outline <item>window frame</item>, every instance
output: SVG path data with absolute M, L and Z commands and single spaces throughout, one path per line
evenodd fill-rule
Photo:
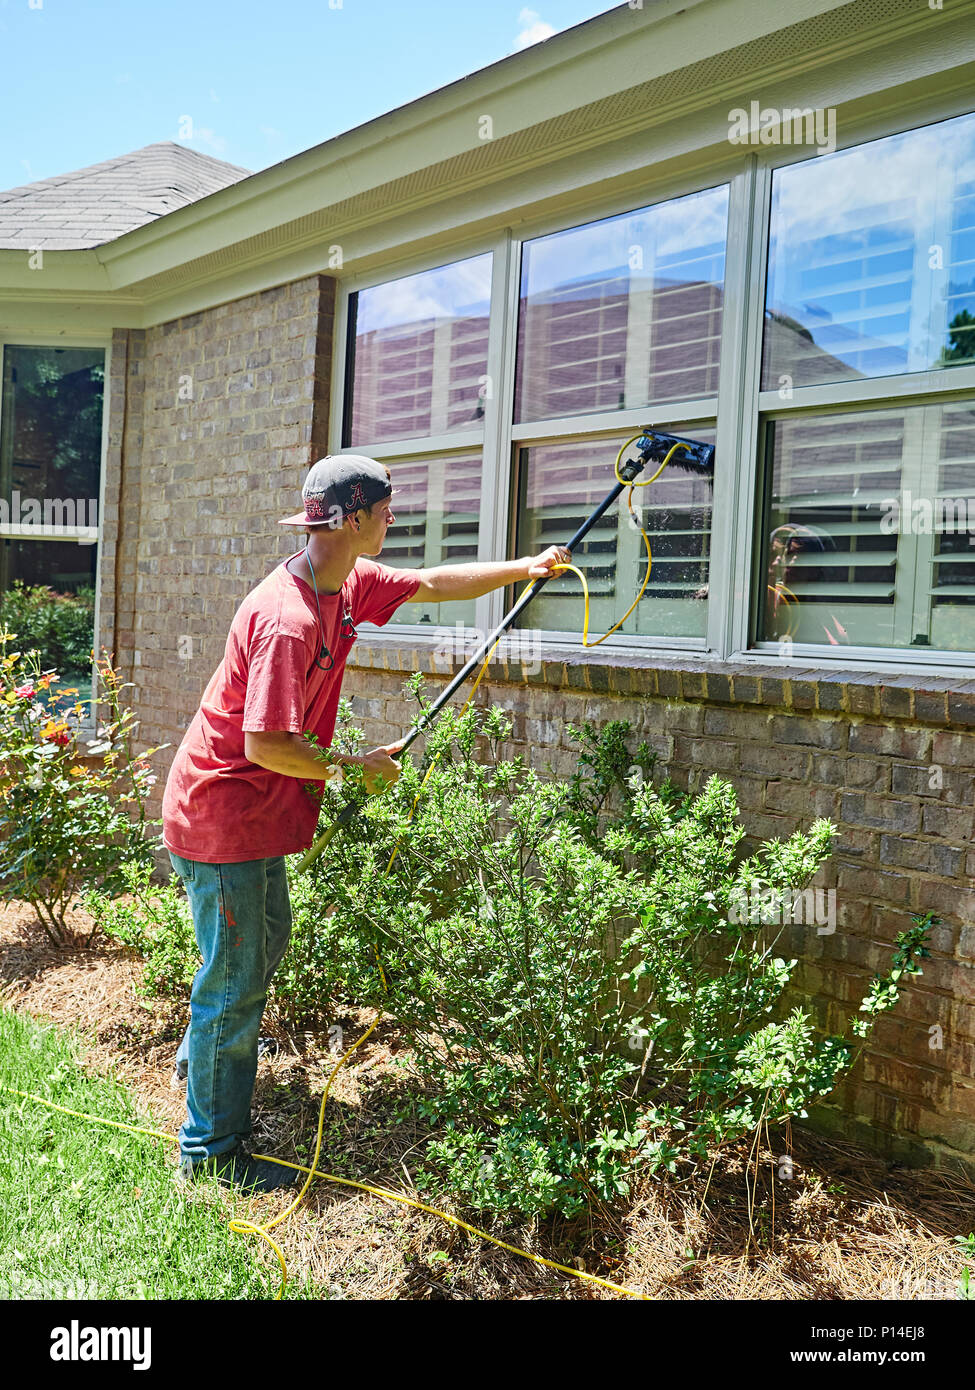
M 99 460 L 98 521 L 96 539 L 95 594 L 92 649 L 96 654 L 100 650 L 105 529 L 105 502 L 110 428 L 113 345 L 111 335 L 79 333 L 53 339 L 51 333 L 34 330 L 7 330 L 0 331 L 0 396 L 3 390 L 3 354 L 8 347 L 36 347 L 101 349 L 104 353 L 104 371 L 101 432 Z M 80 721 L 81 730 L 92 732 L 97 724 L 96 711 L 90 702 Z M 92 695 L 96 694 L 96 664 L 93 658 L 91 669 Z M 54 538 L 41 535 L 33 538 L 41 543 Z M 87 533 L 90 528 L 76 527 L 69 530 Z M 56 539 L 73 539 L 71 535 L 62 535 Z M 7 539 L 0 528 L 0 539 Z
M 717 459 L 713 497 L 706 638 L 671 638 L 613 634 L 595 659 L 608 666 L 632 656 L 672 658 L 681 653 L 711 661 L 836 671 L 880 665 L 888 673 L 975 677 L 975 654 L 885 647 L 844 647 L 841 652 L 821 644 L 793 643 L 790 656 L 781 654 L 778 643 L 756 639 L 761 577 L 756 575 L 767 421 L 800 412 L 878 409 L 975 397 L 975 365 L 794 388 L 789 401 L 761 387 L 761 377 L 773 175 L 776 170 L 818 157 L 808 146 L 729 147 L 730 153 L 690 173 L 640 177 L 634 167 L 625 191 L 601 198 L 587 197 L 588 187 L 553 210 L 481 237 L 452 240 L 442 247 L 338 279 L 332 361 L 330 450 L 343 450 L 349 296 L 354 292 L 493 250 L 487 373 L 492 386 L 481 431 L 355 447 L 388 459 L 481 446 L 484 508 L 479 529 L 478 560 L 493 560 L 514 554 L 517 450 L 523 445 L 592 437 L 596 441 L 670 419 L 713 424 Z M 520 424 L 513 419 L 522 253 L 524 242 L 722 186 L 728 185 L 729 198 L 718 390 L 716 396 L 666 404 L 657 410 L 597 412 Z M 835 153 L 974 113 L 975 106 L 957 97 L 926 99 L 899 109 L 894 129 L 884 111 L 847 122 Z M 498 590 L 476 601 L 476 626 L 486 633 L 498 625 L 510 603 L 512 590 Z M 368 631 L 370 641 L 432 645 L 429 624 L 405 624 Z M 579 632 L 541 630 L 542 652 L 579 645 Z
M 759 158 L 757 171 L 756 218 L 752 238 L 759 261 L 751 289 L 752 310 L 758 321 L 757 336 L 751 344 L 750 379 L 745 392 L 743 422 L 749 430 L 752 483 L 748 508 L 742 512 L 743 528 L 747 523 L 749 553 L 736 572 L 732 660 L 767 664 L 771 661 L 827 670 L 880 665 L 891 674 L 935 674 L 962 679 L 975 678 L 975 654 L 924 647 L 848 646 L 839 651 L 819 643 L 791 642 L 791 656 L 782 655 L 779 641 L 758 638 L 761 598 L 760 550 L 755 544 L 769 480 L 763 475 L 769 422 L 795 415 L 819 416 L 895 409 L 917 405 L 971 401 L 975 407 L 975 364 L 790 388 L 791 396 L 784 400 L 776 389 L 761 389 L 761 375 L 773 176 L 777 170 L 818 156 L 794 152 L 790 158 Z M 970 109 L 945 112 L 917 111 L 895 130 L 857 131 L 835 149 L 837 153 L 965 116 L 975 119 L 975 104 Z
M 496 495 L 498 395 L 495 384 L 499 379 L 502 345 L 499 339 L 503 318 L 499 311 L 507 264 L 507 236 L 493 236 L 453 243 L 445 251 L 407 258 L 342 280 L 337 296 L 330 391 L 337 408 L 330 412 L 328 437 L 330 454 L 352 449 L 385 462 L 432 455 L 481 450 L 485 497 Z M 346 413 L 353 361 L 349 331 L 351 297 L 359 292 L 487 253 L 493 254 L 488 330 L 488 352 L 486 372 L 492 389 L 486 399 L 484 419 L 476 429 L 381 442 L 364 442 L 346 446 Z M 405 623 L 383 628 L 364 623 L 361 628 L 372 640 L 425 639 L 433 644 L 431 624 Z M 478 525 L 478 561 L 497 559 L 497 510 L 491 507 Z M 475 626 L 486 631 L 487 613 L 484 596 L 475 600 Z

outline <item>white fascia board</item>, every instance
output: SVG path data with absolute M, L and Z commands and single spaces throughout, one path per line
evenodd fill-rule
M 783 146 L 730 145 L 726 101 L 589 150 L 552 159 L 542 168 L 508 172 L 463 191 L 446 193 L 435 206 L 389 207 L 381 218 L 333 225 L 328 234 L 292 241 L 285 250 L 163 288 L 145 301 L 144 327 L 317 273 L 343 280 L 381 270 L 387 279 L 411 272 L 411 261 L 453 260 L 477 253 L 502 230 L 527 238 L 728 182 L 755 152 L 779 165 L 810 157 L 806 149 Z M 874 55 L 869 74 L 855 55 L 801 79 L 785 79 L 763 90 L 763 102 L 773 106 L 814 106 L 827 90 L 829 104 L 837 107 L 841 146 L 879 138 L 893 131 L 952 117 L 975 87 L 975 57 L 943 49 L 912 55 L 910 80 L 905 82 L 903 51 L 896 41 Z M 337 240 L 343 247 L 343 268 L 328 268 L 329 244 Z
M 5 291 L 16 291 L 21 298 L 31 299 L 76 292 L 88 294 L 112 294 L 113 289 L 108 272 L 98 257 L 97 248 L 70 250 L 46 250 L 40 245 L 41 260 L 38 266 L 35 248 L 0 248 L 0 283 Z
M 82 300 L 64 294 L 43 298 L 3 297 L 0 301 L 0 339 L 14 341 L 21 335 L 42 336 L 51 343 L 62 339 L 69 341 L 76 336 L 110 338 L 113 328 L 142 328 L 145 318 L 145 307 L 139 302 L 124 298 L 100 296 Z

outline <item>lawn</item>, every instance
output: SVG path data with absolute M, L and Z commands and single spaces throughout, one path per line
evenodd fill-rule
M 228 1230 L 227 1219 L 249 1208 L 211 1182 L 186 1195 L 174 1185 L 170 1143 L 85 1122 L 6 1091 L 0 1094 L 0 1296 L 5 1298 L 166 1299 L 264 1299 L 276 1285 L 275 1272 L 252 1246 Z M 111 1118 L 135 1126 L 159 1126 L 136 1110 L 126 1089 L 115 1080 L 88 1072 L 79 1062 L 77 1043 L 67 1031 L 8 1008 L 0 1008 L 0 1085 L 34 1093 L 67 1108 Z M 309 1296 L 309 1287 L 296 1280 L 287 1290 L 291 1297 Z

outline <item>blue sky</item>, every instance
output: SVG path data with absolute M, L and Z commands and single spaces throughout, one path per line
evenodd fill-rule
M 255 171 L 277 162 L 504 57 L 520 48 L 616 7 L 605 0 L 532 0 L 531 6 L 501 0 L 247 0 L 0 0 L 0 190 L 75 169 L 162 140 L 172 140 Z M 180 121 L 191 118 L 193 139 L 180 139 Z

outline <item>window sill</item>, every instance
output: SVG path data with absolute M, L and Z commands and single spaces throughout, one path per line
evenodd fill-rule
M 490 661 L 487 677 L 490 681 L 596 694 L 651 696 L 671 700 L 776 707 L 800 712 L 892 718 L 960 728 L 975 728 L 975 677 L 886 672 L 815 665 L 809 658 L 769 660 L 765 654 L 741 655 L 729 660 L 692 656 L 672 656 L 621 650 L 598 654 L 575 645 L 544 644 L 540 660 L 532 665 L 502 658 Z M 446 681 L 460 669 L 460 663 L 434 656 L 434 644 L 411 636 L 362 632 L 347 661 L 350 668 L 385 670 L 407 676 L 416 671 Z

